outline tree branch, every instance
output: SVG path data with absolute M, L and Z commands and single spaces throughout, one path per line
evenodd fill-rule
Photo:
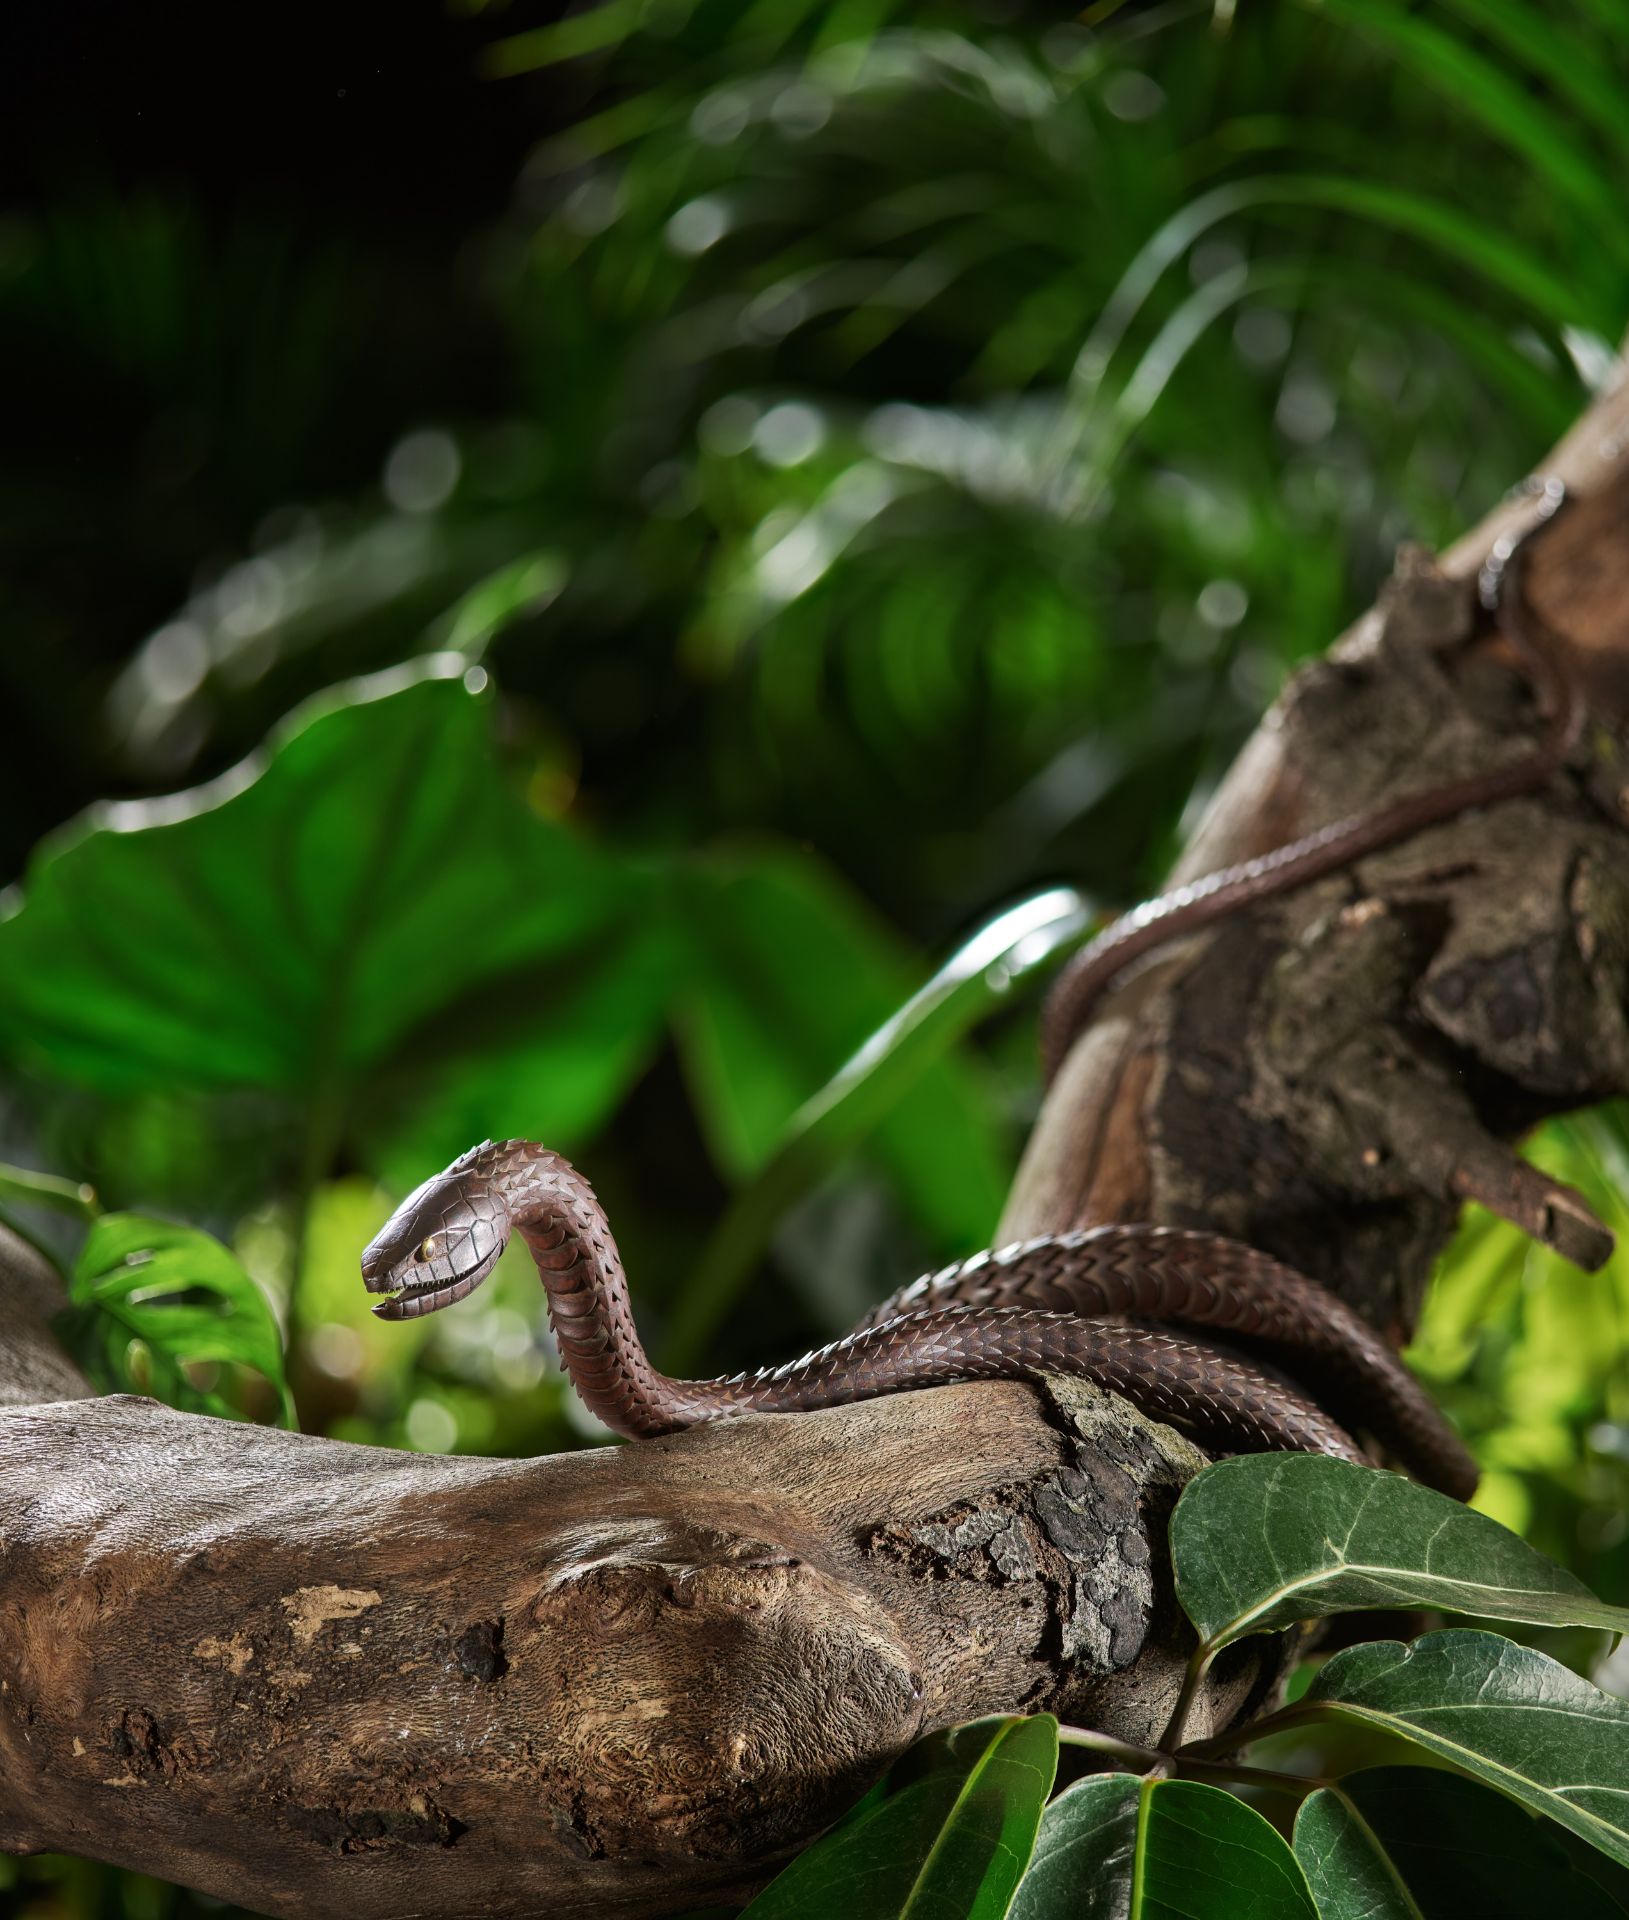
M 815 1415 L 736 1421 L 637 1446 L 523 1463 L 410 1456 L 187 1417 L 126 1397 L 0 1411 L 0 1845 L 84 1851 L 288 1915 L 660 1914 L 749 1889 L 921 1732 L 988 1710 L 1047 1707 L 1131 1747 L 1151 1745 L 1178 1693 L 1186 1646 L 1163 1561 L 1164 1515 L 1200 1456 L 1178 1437 L 1080 1382 L 953 1387 Z M 1629 491 L 1613 448 L 1629 428 L 1629 396 L 1620 392 L 1571 435 L 1555 462 L 1588 497 L 1545 535 L 1527 575 L 1533 601 L 1565 638 L 1592 701 L 1592 725 L 1571 776 L 1546 792 L 1443 827 L 1156 957 L 1107 1002 L 1050 1091 L 1004 1221 L 1004 1238 L 1116 1217 L 1209 1226 L 1286 1255 L 1400 1338 L 1465 1191 L 1499 1188 L 1555 1241 L 1592 1255 L 1587 1224 L 1510 1172 L 1509 1145 L 1542 1115 L 1629 1089 L 1629 761 L 1615 727 L 1629 703 Z M 1180 869 L 1190 876 L 1277 845 L 1313 824 L 1518 749 L 1533 725 L 1525 685 L 1495 645 L 1464 646 L 1471 578 L 1511 508 L 1451 550 L 1442 574 L 1414 565 L 1328 658 L 1303 672 L 1241 756 Z M 1195 1707 L 1193 1731 L 1217 1736 L 1273 1691 L 1282 1643 L 1231 1648 Z M 13 1309 L 4 1337 L 24 1399 L 83 1386 L 41 1358 L 40 1311 Z
M 1582 1202 L 1515 1160 L 1510 1145 L 1541 1118 L 1629 1088 L 1629 1025 L 1623 993 L 1629 947 L 1629 756 L 1615 731 L 1629 704 L 1629 396 L 1621 386 L 1571 432 L 1546 467 L 1588 493 L 1537 540 L 1524 579 L 1531 603 L 1560 640 L 1588 699 L 1592 721 L 1566 783 L 1446 824 L 1162 952 L 1127 978 L 1077 1043 L 1048 1096 L 1001 1224 L 1003 1239 L 1101 1221 L 1145 1218 L 1217 1229 L 1271 1250 L 1317 1276 L 1399 1340 L 1412 1328 L 1432 1259 L 1450 1234 L 1461 1198 L 1473 1194 L 1580 1262 L 1597 1265 L 1607 1248 Z M 1378 606 L 1292 683 L 1234 765 L 1173 877 L 1178 882 L 1261 853 L 1323 823 L 1518 752 L 1533 723 L 1525 686 L 1495 641 L 1468 646 L 1474 577 L 1493 541 L 1520 525 L 1523 504 L 1508 502 L 1447 554 L 1441 571 L 1408 554 Z
M 60 1284 L 49 1262 L 22 1237 L 0 1223 L 0 1407 L 86 1397 L 93 1390 L 60 1347 L 50 1329 L 50 1317 L 65 1304 Z
M 748 1889 L 919 1734 L 985 1711 L 1046 1707 L 1146 1745 L 1180 1686 L 1185 1648 L 1164 1572 L 1164 1524 L 1177 1489 L 1200 1462 L 1185 1442 L 1081 1382 L 1059 1381 L 1046 1395 L 1024 1385 L 950 1388 L 801 1417 L 720 1422 L 662 1441 L 528 1462 L 422 1457 L 186 1416 L 125 1396 L 0 1413 L 0 1845 L 82 1851 L 289 1915 L 656 1913 Z M 1218 1729 L 1264 1692 L 1259 1649 L 1225 1671 L 1201 1712 L 1201 1731 Z

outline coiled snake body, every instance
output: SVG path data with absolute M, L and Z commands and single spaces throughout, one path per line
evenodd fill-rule
M 525 1140 L 480 1145 L 408 1197 L 363 1255 L 364 1285 L 387 1295 L 373 1311 L 391 1321 L 418 1317 L 468 1296 L 491 1272 L 514 1230 L 526 1240 L 544 1285 L 562 1362 L 588 1408 L 612 1429 L 635 1437 L 660 1434 L 733 1412 L 797 1412 L 945 1382 L 1063 1371 L 1081 1373 L 1220 1449 L 1314 1451 L 1367 1459 L 1341 1423 L 1262 1358 L 1287 1364 L 1354 1429 L 1366 1432 L 1427 1482 L 1463 1499 L 1475 1488 L 1475 1464 L 1417 1383 L 1381 1338 L 1333 1295 L 1254 1248 L 1215 1235 L 1144 1225 L 1107 1226 L 1028 1241 L 948 1268 L 894 1295 L 846 1337 L 783 1365 L 728 1379 L 672 1380 L 655 1370 L 638 1339 L 616 1243 L 588 1181 L 560 1156 Z M 1543 739 L 1524 759 L 1355 817 L 1137 909 L 1090 945 L 1057 984 L 1044 1021 L 1045 1053 L 1054 1069 L 1091 1006 L 1124 965 L 1152 947 L 1267 894 L 1278 893 L 1460 812 L 1541 785 L 1564 763 L 1581 723 L 1577 699 L 1555 662 L 1536 649 L 1499 591 L 1518 542 L 1503 543 L 1481 585 L 1547 708 Z M 1247 1344 L 1248 1358 L 1145 1323 L 1173 1322 Z M 1542 495 L 1547 520 L 1563 497 L 1552 482 Z
M 1345 1416 L 1389 1444 L 1427 1480 L 1462 1496 L 1475 1484 L 1475 1467 L 1413 1378 L 1371 1330 L 1336 1298 L 1253 1248 L 1215 1236 L 1142 1225 L 1118 1226 L 1034 1240 L 929 1276 L 846 1337 L 784 1365 L 728 1379 L 674 1381 L 655 1370 L 638 1339 L 616 1244 L 588 1181 L 560 1156 L 525 1140 L 478 1146 L 409 1197 L 362 1256 L 368 1290 L 393 1294 L 373 1309 L 384 1319 L 411 1319 L 454 1303 L 482 1284 L 515 1230 L 527 1241 L 545 1288 L 562 1363 L 588 1408 L 611 1429 L 650 1437 L 733 1412 L 795 1412 L 940 1383 L 1057 1371 L 1081 1373 L 1226 1450 L 1318 1451 L 1364 1459 L 1350 1435 L 1297 1387 L 1241 1358 L 1183 1339 L 1165 1328 L 1106 1323 L 1089 1315 L 1126 1314 L 1208 1328 L 1299 1356 L 1339 1397 Z

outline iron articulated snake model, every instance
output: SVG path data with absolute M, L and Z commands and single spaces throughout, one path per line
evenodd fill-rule
M 525 1140 L 477 1146 L 407 1198 L 362 1256 L 363 1279 L 385 1320 L 413 1319 L 464 1299 L 490 1274 L 514 1231 L 527 1242 L 543 1283 L 562 1363 L 587 1408 L 614 1431 L 644 1438 L 731 1414 L 802 1412 L 944 1382 L 1079 1373 L 1220 1451 L 1318 1451 L 1361 1462 L 1369 1457 L 1346 1429 L 1365 1432 L 1428 1484 L 1465 1499 L 1477 1481 L 1474 1462 L 1418 1383 L 1380 1337 L 1334 1295 L 1253 1247 L 1212 1234 L 1140 1224 L 1113 1225 L 1030 1240 L 927 1275 L 879 1306 L 850 1334 L 786 1364 L 727 1379 L 676 1380 L 655 1370 L 633 1323 L 623 1268 L 607 1220 L 586 1179 L 560 1156 Z M 1542 785 L 1564 765 L 1582 722 L 1578 698 L 1555 660 L 1534 645 L 1502 589 L 1518 540 L 1499 546 L 1482 576 L 1482 603 L 1497 615 L 1547 710 L 1541 744 L 1522 760 L 1361 814 L 1147 904 L 1094 940 L 1059 979 L 1043 1021 L 1049 1062 L 1054 1068 L 1091 1007 L 1124 965 L 1167 940 L 1401 840 L 1429 824 Z M 1204 1330 L 1230 1343 L 1218 1349 L 1151 1322 Z M 1560 486 L 1546 484 L 1544 520 L 1561 504 Z

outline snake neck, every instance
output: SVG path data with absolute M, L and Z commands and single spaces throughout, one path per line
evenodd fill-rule
M 483 1148 L 471 1158 L 470 1172 L 487 1181 L 503 1203 L 512 1228 L 527 1244 L 547 1296 L 549 1318 L 562 1365 L 591 1409 L 614 1430 L 637 1437 L 666 1430 L 669 1422 L 653 1423 L 642 1409 L 667 1402 L 675 1385 L 655 1370 L 646 1356 L 635 1327 L 623 1264 L 604 1212 L 588 1180 L 562 1156 L 528 1141 L 512 1140 Z

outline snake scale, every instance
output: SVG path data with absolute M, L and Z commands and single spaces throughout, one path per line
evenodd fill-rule
M 362 1255 L 363 1280 L 385 1320 L 408 1320 L 453 1304 L 482 1284 L 515 1231 L 526 1241 L 543 1283 L 562 1363 L 586 1406 L 611 1429 L 634 1437 L 663 1434 L 728 1414 L 798 1412 L 946 1382 L 1078 1372 L 1216 1449 L 1314 1451 L 1359 1461 L 1369 1457 L 1347 1429 L 1366 1433 L 1426 1482 L 1463 1499 L 1475 1488 L 1475 1463 L 1419 1385 L 1381 1338 L 1335 1296 L 1255 1248 L 1211 1234 L 1132 1223 L 1042 1237 L 981 1255 L 914 1282 L 875 1309 L 846 1336 L 788 1363 L 727 1379 L 677 1380 L 657 1372 L 638 1337 L 616 1241 L 586 1178 L 559 1155 L 529 1141 L 513 1140 L 474 1148 L 407 1198 Z M 1125 966 L 1153 948 L 1250 903 L 1311 880 L 1456 814 L 1541 786 L 1563 766 L 1581 727 L 1580 701 L 1556 658 L 1535 643 L 1506 586 L 1520 539 L 1495 547 L 1480 588 L 1536 691 L 1545 722 L 1539 744 L 1521 759 L 1342 820 L 1270 853 L 1173 891 L 1128 914 L 1091 943 L 1059 979 L 1043 1019 L 1043 1049 L 1053 1072 L 1093 1006 Z M 1540 525 L 1562 504 L 1560 487 L 1543 482 Z M 1222 1337 L 1226 1348 L 1182 1336 L 1171 1324 Z

